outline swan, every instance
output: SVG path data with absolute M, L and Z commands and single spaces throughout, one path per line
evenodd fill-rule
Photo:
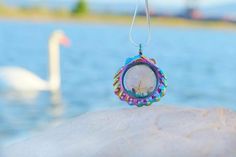
M 48 80 L 44 80 L 39 77 L 35 74 L 30 71 L 27 70 L 20 67 L 0 67 L 0 92 L 3 91 L 15 91 L 25 93 L 37 92 L 42 91 L 56 91 L 60 89 L 61 80 L 60 77 L 60 45 L 69 46 L 70 41 L 62 31 L 56 30 L 58 31 L 53 32 L 50 38 L 49 39 L 49 52 L 48 61 L 49 75 Z

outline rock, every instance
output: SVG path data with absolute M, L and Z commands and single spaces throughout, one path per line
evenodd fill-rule
M 93 113 L 88 113 L 58 127 L 52 128 L 44 132 L 39 135 L 18 143 L 9 146 L 3 150 L 4 157 L 114 157 L 190 157 L 236 157 L 236 113 L 225 109 L 202 109 L 182 108 L 163 106 L 146 107 L 130 109 L 126 109 L 115 111 L 105 111 Z

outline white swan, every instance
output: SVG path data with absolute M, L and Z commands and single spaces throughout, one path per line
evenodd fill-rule
M 60 89 L 60 81 L 61 83 L 60 74 L 60 54 L 59 49 L 61 44 L 67 46 L 69 43 L 69 41 L 62 31 L 55 31 L 52 35 L 49 40 L 49 76 L 48 80 L 44 80 L 39 77 L 31 72 L 25 69 L 18 67 L 0 67 L 0 91 L 7 91 L 28 92 L 51 91 L 55 91 Z

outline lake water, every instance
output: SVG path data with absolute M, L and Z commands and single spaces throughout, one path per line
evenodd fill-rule
M 5 144 L 19 137 L 25 136 L 31 133 L 59 123 L 87 112 L 106 109 L 114 109 L 128 107 L 126 103 L 121 102 L 113 93 L 113 89 L 112 85 L 114 73 L 124 64 L 126 58 L 137 54 L 137 49 L 131 45 L 128 39 L 129 26 L 105 25 L 97 25 L 78 23 L 51 23 L 21 22 L 2 20 L 0 22 L 0 66 L 17 66 L 25 68 L 32 71 L 44 79 L 47 79 L 47 48 L 48 38 L 53 30 L 58 29 L 63 29 L 71 39 L 73 45 L 68 48 L 61 47 L 61 61 L 62 83 L 61 93 L 53 95 L 47 92 L 41 93 L 33 100 L 22 101 L 22 99 L 15 100 L 7 98 L 1 94 L 0 103 L 0 143 Z M 168 104 L 182 106 L 207 107 L 213 107 L 220 106 L 236 110 L 235 104 L 236 100 L 235 92 L 236 90 L 236 31 L 228 31 L 204 29 L 182 28 L 152 27 L 152 41 L 150 45 L 145 48 L 144 54 L 157 60 L 159 66 L 167 74 L 169 87 L 166 95 L 161 102 L 153 105 Z M 145 39 L 146 28 L 140 26 L 135 31 L 136 39 Z M 16 95 L 15 98 L 21 98 Z

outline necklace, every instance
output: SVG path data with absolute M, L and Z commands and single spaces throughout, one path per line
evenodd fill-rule
M 156 66 L 156 60 L 148 58 L 144 56 L 142 48 L 148 45 L 151 41 L 150 16 L 148 0 L 145 0 L 145 5 L 146 17 L 148 25 L 148 36 L 146 42 L 143 44 L 135 41 L 132 35 L 134 25 L 139 7 L 139 3 L 137 3 L 134 13 L 133 19 L 131 25 L 129 34 L 130 42 L 135 46 L 139 48 L 138 55 L 127 59 L 124 66 L 115 74 L 113 86 L 114 86 L 114 92 L 121 100 L 126 102 L 131 105 L 135 105 L 139 107 L 152 105 L 152 103 L 160 101 L 161 97 L 165 96 L 167 85 L 167 80 L 162 70 Z

